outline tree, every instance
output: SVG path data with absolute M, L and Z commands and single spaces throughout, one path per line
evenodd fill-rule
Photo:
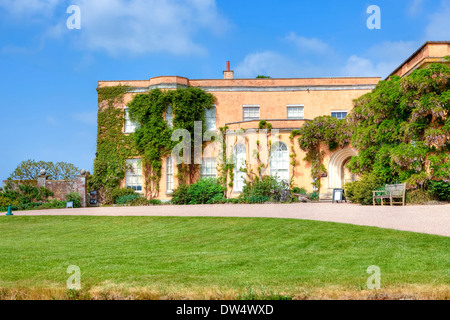
M 70 163 L 62 162 L 55 163 L 51 162 L 40 161 L 30 160 L 32 159 L 21 162 L 9 177 L 12 180 L 36 180 L 38 177 L 41 170 L 45 168 L 48 179 L 53 180 L 74 180 L 78 174 L 80 170 L 74 165 Z
M 416 188 L 423 187 L 430 181 L 450 182 L 450 121 L 449 117 L 450 109 L 450 68 L 441 64 L 434 64 L 426 69 L 415 70 L 410 76 L 403 78 L 395 76 L 385 81 L 381 81 L 373 91 L 361 97 L 355 101 L 355 106 L 347 120 L 353 132 L 351 143 L 359 152 L 358 156 L 352 158 L 349 166 L 354 173 L 363 173 L 372 172 L 387 182 L 407 182 L 409 188 Z
M 299 136 L 299 147 L 307 153 L 305 160 L 311 163 L 312 176 L 315 180 L 314 185 L 320 189 L 320 176 L 327 171 L 322 164 L 323 155 L 322 148 L 327 146 L 331 152 L 339 146 L 343 148 L 350 143 L 358 152 L 358 156 L 352 157 L 348 166 L 352 172 L 361 175 L 371 174 L 380 179 L 379 183 L 406 182 L 410 189 L 423 188 L 440 180 L 445 184 L 450 182 L 450 68 L 442 64 L 432 64 L 428 69 L 415 70 L 410 76 L 402 78 L 394 76 L 387 80 L 379 82 L 375 89 L 354 101 L 354 108 L 345 120 L 339 120 L 326 116 L 318 117 L 311 121 L 305 123 L 303 127 L 292 132 L 291 138 Z
M 255 78 L 260 79 L 272 79 L 270 78 L 272 77 L 263 75 L 259 75 Z

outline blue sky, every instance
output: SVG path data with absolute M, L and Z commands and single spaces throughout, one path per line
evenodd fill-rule
M 97 80 L 140 80 L 162 75 L 178 75 L 194 79 L 221 78 L 225 63 L 229 60 L 237 78 L 252 78 L 260 74 L 276 77 L 386 76 L 391 72 L 427 40 L 450 40 L 450 0 L 303 1 L 295 0 L 248 0 L 242 1 L 220 0 L 0 0 L 0 104 L 2 133 L 0 153 L 0 180 L 6 179 L 19 162 L 28 159 L 69 162 L 92 172 L 96 148 Z M 365 24 L 369 16 L 366 11 L 370 5 L 378 5 L 381 10 L 381 30 L 369 30 Z M 65 24 L 70 15 L 66 11 L 70 5 L 78 5 L 81 10 L 81 30 L 69 30 Z

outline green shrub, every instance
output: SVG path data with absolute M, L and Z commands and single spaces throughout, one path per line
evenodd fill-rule
M 24 204 L 12 205 L 11 208 L 14 211 L 21 211 L 32 210 L 42 208 L 45 204 L 41 202 L 35 202 L 33 203 L 28 203 Z M 6 211 L 8 210 L 8 206 L 4 206 L 6 207 L 0 207 L 0 212 Z
M 17 191 L 15 191 L 5 188 L 4 192 L 0 195 L 5 198 L 9 198 L 11 200 L 15 200 L 19 201 L 18 198 L 19 200 L 20 193 Z
M 44 187 L 37 187 L 30 185 L 20 185 L 18 186 L 19 190 L 19 199 L 18 199 L 21 204 L 31 203 L 33 202 L 46 200 L 48 198 L 54 195 L 50 190 Z
M 184 205 L 189 204 L 193 205 L 198 204 L 207 204 L 220 203 L 225 199 L 224 194 L 226 190 L 222 185 L 217 182 L 217 179 L 213 178 L 203 178 L 194 184 L 190 185 L 181 185 L 173 192 L 172 199 L 172 204 Z
M 119 198 L 123 196 L 136 194 L 136 193 L 133 189 L 127 188 L 115 188 L 117 189 L 113 189 L 111 193 L 111 200 L 113 204 L 119 204 L 115 201 Z
M 383 179 L 379 177 L 372 173 L 363 175 L 361 179 L 357 181 L 351 182 L 344 185 L 344 189 L 347 199 L 354 203 L 365 205 L 373 205 L 373 191 L 379 189 L 383 187 L 384 183 Z
M 248 197 L 248 203 L 253 204 L 262 204 L 266 202 L 269 202 L 270 198 L 266 196 L 262 195 L 252 195 Z
M 252 181 L 247 181 L 239 198 L 241 202 L 250 203 L 263 203 L 274 199 L 279 197 L 284 187 L 283 187 L 282 183 L 278 181 L 275 177 L 269 176 L 263 176 L 261 180 L 255 179 Z
M 291 189 L 291 192 L 294 193 L 303 195 L 307 195 L 308 194 L 306 189 L 297 187 L 295 187 Z
M 150 204 L 148 199 L 144 198 L 139 196 L 130 201 L 126 201 L 125 204 L 128 204 L 132 206 L 149 206 Z M 132 196 L 131 194 L 130 196 Z
M 162 201 L 157 199 L 153 199 L 149 200 L 150 205 L 162 205 Z
M 211 204 L 221 199 L 224 199 L 224 194 L 226 190 L 222 185 L 217 182 L 217 179 L 213 178 L 203 178 L 194 184 L 189 187 L 187 193 L 189 200 L 189 204 Z
M 142 199 L 146 201 L 148 205 L 148 200 L 143 198 L 141 198 L 141 196 L 135 193 L 132 194 L 124 195 L 117 198 L 116 200 L 116 204 L 122 205 L 127 204 L 137 203 L 138 199 Z M 135 205 L 139 205 L 141 204 L 137 204 Z
M 429 190 L 438 200 L 443 201 L 450 201 L 450 182 L 438 181 L 430 181 L 429 186 Z
M 11 199 L 11 198 L 0 195 L 0 207 L 7 207 L 11 204 L 12 205 L 18 205 L 19 203 L 20 202 L 16 199 Z
M 66 202 L 59 200 L 56 199 L 52 200 L 49 204 L 51 209 L 52 208 L 56 208 L 60 209 L 61 208 L 65 208 L 66 206 Z
M 309 194 L 308 197 L 311 201 L 319 201 L 319 193 L 317 192 L 313 192 Z
M 410 204 L 425 204 L 428 202 L 433 200 L 433 197 L 431 193 L 425 190 L 421 189 L 414 189 L 416 190 L 411 190 L 406 192 L 406 202 Z
M 189 204 L 189 198 L 188 193 L 189 185 L 183 184 L 182 184 L 173 192 L 171 201 L 173 204 L 180 205 L 185 205 Z
M 35 205 L 31 205 L 27 206 L 28 204 L 37 203 L 41 203 L 54 194 L 50 190 L 43 187 L 37 187 L 30 185 L 18 185 L 18 191 L 13 190 L 10 188 L 5 188 L 4 192 L 0 193 L 0 207 L 6 207 L 10 204 L 16 208 L 15 210 L 29 210 L 26 208 L 35 207 Z
M 160 205 L 162 204 L 161 200 L 155 199 L 153 199 L 149 200 L 143 197 L 141 197 L 137 195 L 128 195 L 126 196 L 121 197 L 116 201 L 118 202 L 122 202 L 119 204 L 128 204 L 132 206 L 143 206 L 156 205 Z
M 67 202 L 55 199 L 51 201 L 43 204 L 34 208 L 35 209 L 59 209 L 66 208 L 66 203 Z
M 73 202 L 74 208 L 80 208 L 81 206 L 81 196 L 76 192 L 72 192 L 74 193 L 67 194 L 65 197 L 67 202 Z

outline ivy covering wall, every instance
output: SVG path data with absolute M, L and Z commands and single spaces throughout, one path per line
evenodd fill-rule
M 191 164 L 178 164 L 178 180 L 180 184 L 186 183 L 190 184 L 194 182 L 195 177 L 199 172 L 199 165 L 194 163 L 195 121 L 202 121 L 202 127 L 201 136 L 197 137 L 203 143 L 203 134 L 206 130 L 205 117 L 205 111 L 213 107 L 215 100 L 214 96 L 198 88 L 191 87 L 184 89 L 179 89 L 172 91 L 163 91 L 159 89 L 152 90 L 148 93 L 136 95 L 129 105 L 130 118 L 140 125 L 133 135 L 134 144 L 142 160 L 146 175 L 146 188 L 151 198 L 159 195 L 162 172 L 162 159 L 171 155 L 172 148 L 180 142 L 171 140 L 173 131 L 179 129 L 185 129 L 191 133 Z M 170 105 L 173 113 L 173 123 L 171 126 L 165 119 L 165 115 Z
M 126 159 L 135 157 L 137 154 L 131 137 L 123 134 L 124 116 L 124 110 L 119 106 L 123 105 L 123 95 L 131 89 L 129 86 L 118 86 L 97 88 L 99 105 L 98 116 L 97 153 L 94 162 L 94 173 L 90 182 L 91 188 L 99 191 L 99 197 L 102 201 L 109 202 L 112 190 L 118 187 L 125 176 L 126 170 Z
M 327 148 L 332 151 L 339 147 L 343 148 L 350 144 L 358 151 L 359 155 L 352 158 L 348 166 L 352 172 L 360 175 L 372 173 L 379 178 L 380 183 L 407 182 L 409 189 L 424 187 L 430 181 L 450 182 L 450 68 L 442 64 L 432 64 L 429 68 L 416 70 L 410 76 L 402 78 L 394 76 L 387 80 L 379 82 L 375 89 L 354 101 L 354 108 L 344 121 L 327 116 L 318 117 L 292 133 L 291 138 L 297 137 L 300 148 L 308 153 L 304 160 L 311 163 L 314 185 L 320 189 L 320 176 L 327 172 L 323 164 L 324 149 Z
M 348 127 L 345 121 L 329 116 L 321 116 L 305 123 L 299 130 L 292 131 L 290 138 L 292 140 L 297 137 L 298 142 L 301 149 L 306 152 L 306 156 L 303 160 L 311 163 L 311 174 L 313 181 L 313 186 L 320 191 L 321 185 L 321 177 L 328 172 L 323 164 L 324 154 L 324 148 L 328 148 L 329 151 L 335 151 L 338 147 L 345 148 L 350 142 L 351 132 L 351 128 Z M 292 159 L 293 166 L 296 164 L 295 159 Z
M 139 125 L 134 133 L 127 135 L 123 133 L 124 123 L 123 96 L 133 88 L 125 86 L 97 88 L 99 104 L 98 123 L 97 153 L 94 163 L 94 174 L 92 180 L 92 187 L 99 191 L 103 202 L 110 202 L 112 190 L 120 186 L 121 181 L 125 178 L 127 168 L 126 159 L 137 158 L 142 159 L 144 179 L 148 197 L 153 198 L 159 195 L 162 172 L 162 162 L 164 158 L 170 156 L 173 148 L 178 142 L 171 141 L 173 131 L 177 129 L 185 129 L 192 133 L 191 143 L 194 144 L 194 122 L 199 120 L 203 122 L 202 135 L 205 130 L 205 110 L 212 107 L 215 101 L 213 96 L 198 88 L 179 89 L 172 91 L 164 91 L 156 89 L 144 94 L 136 94 L 128 105 L 130 119 Z M 198 171 L 198 165 L 180 164 L 178 168 L 178 177 L 181 182 L 192 183 L 193 178 Z M 172 106 L 173 118 L 173 126 L 169 125 L 165 119 L 165 114 L 169 106 Z
M 403 78 L 396 76 L 391 77 L 388 81 L 381 81 L 373 91 L 356 100 L 354 109 L 347 119 L 348 126 L 352 129 L 352 144 L 359 152 L 358 157 L 353 157 L 349 165 L 352 172 L 362 174 L 368 172 L 372 172 L 387 182 L 407 182 L 410 188 L 419 188 L 431 180 L 438 180 L 450 181 L 450 121 L 449 117 L 450 107 L 450 68 L 442 64 L 434 64 L 426 69 L 415 70 L 410 76 Z

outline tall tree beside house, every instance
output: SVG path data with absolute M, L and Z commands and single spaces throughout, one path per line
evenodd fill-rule
M 355 107 L 347 118 L 347 122 L 353 132 L 351 143 L 358 150 L 359 155 L 351 159 L 349 167 L 354 173 L 362 174 L 371 172 L 386 182 L 407 182 L 410 189 L 425 187 L 431 181 L 439 181 L 450 182 L 450 68 L 442 64 L 434 64 L 426 69 L 415 70 L 410 76 L 403 78 L 395 76 L 385 81 L 381 81 L 373 91 L 355 100 Z
M 298 137 L 299 147 L 307 153 L 305 160 L 311 163 L 314 186 L 320 189 L 320 176 L 327 171 L 322 164 L 323 148 L 327 147 L 331 151 L 339 147 L 343 148 L 350 143 L 358 152 L 358 156 L 353 157 L 348 166 L 353 173 L 366 176 L 371 174 L 379 184 L 401 182 L 407 182 L 409 189 L 421 189 L 450 184 L 450 68 L 442 64 L 432 64 L 429 68 L 416 70 L 410 76 L 402 78 L 394 76 L 387 80 L 379 82 L 375 89 L 354 101 L 354 108 L 345 120 L 338 120 L 328 116 L 317 117 L 292 133 L 291 138 Z
M 57 163 L 42 161 L 37 161 L 30 159 L 20 163 L 17 167 L 11 174 L 9 178 L 12 180 L 36 180 L 38 177 L 41 170 L 45 168 L 48 179 L 53 180 L 74 180 L 80 171 L 78 167 L 70 163 L 62 162 L 57 162 Z

